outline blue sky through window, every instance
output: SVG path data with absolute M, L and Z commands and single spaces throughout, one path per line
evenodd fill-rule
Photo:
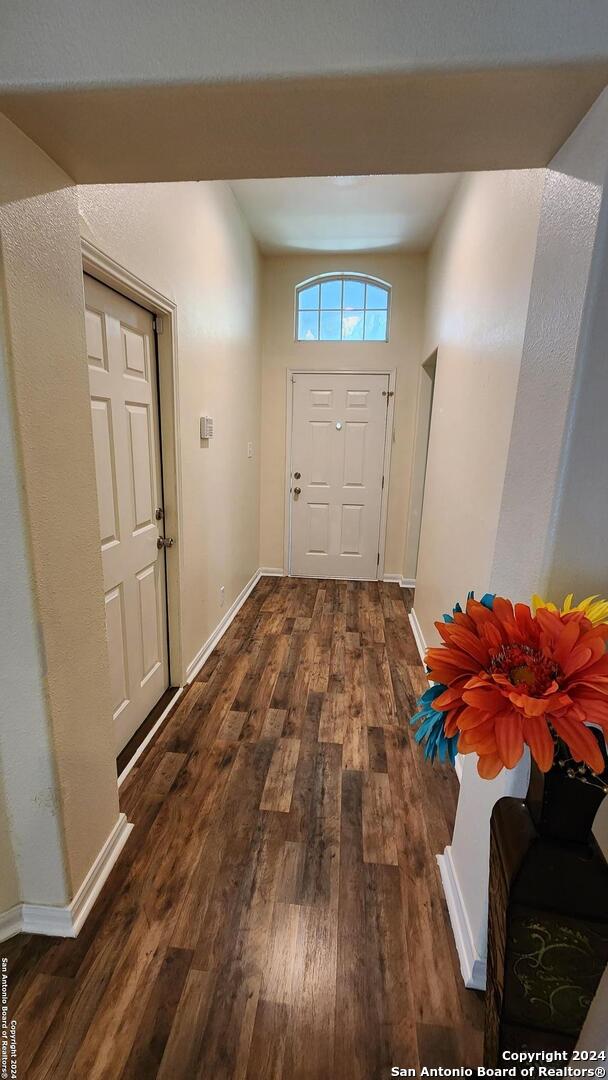
M 297 315 L 296 319 L 297 341 L 388 341 L 389 287 L 362 278 L 345 275 L 336 276 L 300 287 L 297 291 Z

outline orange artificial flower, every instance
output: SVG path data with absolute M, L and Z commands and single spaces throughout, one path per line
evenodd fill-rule
M 444 644 L 426 651 L 429 679 L 447 687 L 433 702 L 434 709 L 444 711 L 444 731 L 447 738 L 458 734 L 458 752 L 479 754 L 478 771 L 483 778 L 493 779 L 504 767 L 513 768 L 521 758 L 526 743 L 540 769 L 546 773 L 552 766 L 555 748 L 553 732 L 566 743 L 573 758 L 586 763 L 594 771 L 602 773 L 605 765 L 597 743 L 586 723 L 597 724 L 608 736 L 608 656 L 605 643 L 608 638 L 608 624 L 593 625 L 581 610 L 562 614 L 541 608 L 533 615 L 529 607 L 495 596 L 491 607 L 469 598 L 465 612 L 456 609 L 452 621 L 435 623 Z

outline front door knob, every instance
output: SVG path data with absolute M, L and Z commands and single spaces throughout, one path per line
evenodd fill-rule
M 294 490 L 294 496 L 296 497 L 300 495 L 301 493 L 301 488 L 299 487 L 295 487 Z

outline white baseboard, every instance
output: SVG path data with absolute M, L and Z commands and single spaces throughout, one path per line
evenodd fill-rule
M 186 673 L 186 685 L 190 684 L 198 673 L 248 597 L 262 576 L 285 576 L 282 568 L 261 567 L 254 574 L 242 590 L 217 626 L 188 666 Z
M 236 598 L 217 626 L 188 666 L 186 673 L 186 684 L 190 684 L 203 666 L 218 642 L 224 634 L 234 619 L 236 615 L 262 576 L 262 571 L 258 569 Z
M 74 936 L 77 935 L 108 877 L 122 850 L 133 828 L 133 824 L 128 822 L 125 814 L 121 812 L 114 828 L 110 834 L 70 905 L 74 929 Z
M 427 648 L 423 633 L 414 609 L 412 609 L 409 614 L 409 620 L 421 660 L 423 663 Z
M 384 574 L 382 580 L 385 582 L 394 582 L 399 584 L 401 588 L 415 588 L 415 579 L 411 578 L 406 578 L 398 574 Z
M 437 856 L 444 892 L 446 899 L 464 984 L 468 989 L 485 990 L 486 984 L 486 960 L 477 953 L 463 897 L 451 853 L 451 847 L 447 846 L 443 854 Z
M 156 734 L 158 730 L 163 723 L 169 713 L 173 708 L 177 700 L 181 697 L 184 692 L 184 687 L 179 687 L 173 696 L 170 701 L 139 746 L 119 776 L 117 783 L 119 789 L 134 766 Z
M 125 814 L 121 812 L 116 823 L 72 901 L 69 905 L 59 906 L 23 903 L 16 905 L 7 912 L 0 915 L 0 942 L 18 933 L 28 933 L 52 936 L 75 938 L 79 932 L 102 889 L 125 844 L 133 827 L 127 820 Z

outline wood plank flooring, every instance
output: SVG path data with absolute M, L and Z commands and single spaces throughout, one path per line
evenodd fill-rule
M 453 771 L 425 763 L 407 724 L 425 680 L 406 614 L 411 595 L 391 584 L 262 578 L 199 676 L 121 787 L 121 805 L 135 826 L 120 859 L 77 940 L 65 941 L 22 935 L 1 947 L 9 962 L 10 1010 L 17 1022 L 20 1077 L 101 1080 L 162 1078 L 168 1080 L 384 1080 L 393 1065 L 478 1065 L 482 1059 L 482 998 L 462 985 L 435 857 L 450 840 L 458 787 Z

